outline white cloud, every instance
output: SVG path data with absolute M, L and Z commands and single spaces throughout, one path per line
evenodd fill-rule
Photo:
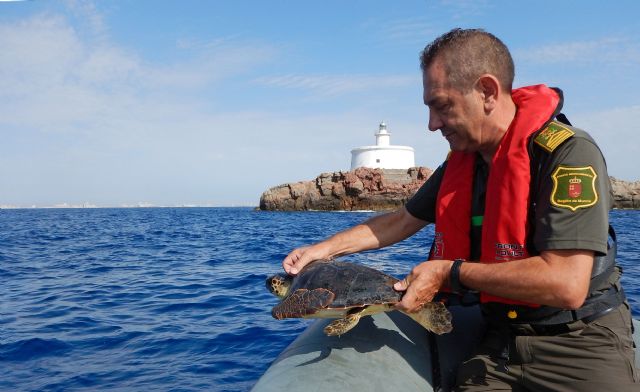
M 380 29 L 383 35 L 386 39 L 390 39 L 394 41 L 400 41 L 412 43 L 414 42 L 425 43 L 428 38 L 433 36 L 438 32 L 434 25 L 434 22 L 426 18 L 408 18 L 404 19 L 398 19 L 386 21 L 373 26 Z
M 427 16 L 392 19 L 379 19 L 369 21 L 365 27 L 380 35 L 384 41 L 391 41 L 395 45 L 401 43 L 417 48 L 423 47 L 429 42 L 452 27 L 449 23 L 451 19 L 459 21 L 481 17 L 491 6 L 484 0 L 442 0 L 438 2 L 428 2 L 416 10 L 418 15 L 429 15 Z M 449 17 L 441 17 L 443 13 Z
M 442 6 L 450 9 L 450 12 L 453 19 L 462 19 L 482 16 L 485 12 L 490 6 L 486 0 L 441 0 L 441 4 Z
M 92 202 L 99 205 L 129 203 L 144 199 L 156 204 L 170 204 L 187 201 L 222 204 L 237 202 L 257 202 L 261 192 L 278 183 L 310 178 L 324 171 L 349 168 L 349 150 L 354 146 L 371 143 L 375 126 L 370 113 L 316 113 L 312 115 L 268 112 L 239 107 L 220 111 L 210 100 L 209 90 L 228 88 L 227 80 L 243 75 L 272 59 L 277 48 L 238 41 L 228 37 L 197 42 L 183 40 L 179 44 L 184 59 L 170 64 L 150 62 L 139 54 L 104 40 L 99 42 L 85 37 L 62 16 L 40 15 L 16 23 L 0 25 L 0 52 L 8 55 L 0 57 L 0 173 L 4 185 L 0 189 L 0 202 L 18 205 Z M 291 76 L 263 79 L 265 85 L 307 90 L 328 95 L 393 88 L 420 83 L 416 76 Z
M 257 78 L 255 82 L 266 86 L 307 90 L 311 93 L 316 94 L 328 95 L 328 96 L 379 89 L 411 86 L 421 83 L 419 75 L 381 75 L 379 76 L 371 75 L 283 75 L 281 76 L 276 76 Z
M 598 40 L 580 41 L 568 42 L 544 45 L 532 48 L 514 51 L 514 56 L 520 62 L 540 64 L 555 64 L 559 63 L 586 64 L 599 64 L 603 63 L 610 64 L 631 65 L 640 63 L 640 42 L 629 38 L 606 37 Z
M 144 200 L 157 204 L 188 202 L 224 204 L 257 202 L 261 192 L 278 183 L 309 179 L 324 171 L 348 169 L 351 147 L 372 143 L 377 120 L 388 120 L 397 144 L 403 144 L 401 137 L 424 140 L 424 123 L 416 125 L 403 114 L 396 114 L 404 123 L 390 119 L 386 109 L 416 112 L 409 104 L 397 109 L 387 107 L 389 98 L 382 92 L 407 87 L 419 89 L 420 75 L 290 75 L 256 78 L 255 70 L 277 58 L 279 47 L 232 37 L 214 37 L 208 40 L 177 39 L 176 46 L 180 60 L 160 63 L 110 41 L 107 26 L 102 26 L 100 17 L 92 25 L 99 38 L 84 35 L 75 23 L 60 15 L 42 14 L 17 22 L 0 24 L 0 158 L 0 203 L 21 205 L 89 202 L 100 205 L 114 205 Z M 321 110 L 298 113 L 285 107 L 280 112 L 241 107 L 236 102 L 220 110 L 226 99 L 239 100 L 243 97 L 233 89 L 249 88 L 251 83 L 286 89 L 298 89 L 331 102 L 336 95 L 366 92 L 369 98 L 334 112 Z M 279 96 L 275 90 L 266 98 L 277 100 Z M 415 106 L 420 111 L 420 98 L 416 93 Z M 421 152 L 428 152 L 432 145 L 426 143 Z M 247 99 L 259 100 L 257 95 Z
M 171 64 L 154 64 L 147 62 L 136 54 L 104 41 L 98 44 L 85 40 L 62 16 L 40 15 L 17 23 L 0 25 L 0 88 L 0 100 L 6 103 L 0 106 L 0 124 L 6 124 L 37 127 L 41 130 L 72 130 L 80 125 L 85 133 L 89 123 L 99 127 L 102 121 L 111 121 L 122 126 L 122 119 L 130 119 L 134 125 L 145 120 L 144 116 L 151 116 L 150 120 L 157 118 L 153 113 L 160 108 L 181 107 L 189 104 L 188 92 L 210 88 L 214 84 L 269 60 L 274 53 L 273 48 L 242 43 L 212 46 L 196 52 L 186 60 Z M 253 53 L 249 58 L 247 52 Z
M 89 0 L 66 0 L 65 2 L 68 8 L 79 22 L 83 23 L 87 28 L 86 30 L 91 34 L 92 38 L 98 41 L 103 41 L 108 40 L 108 27 L 105 22 L 103 15 L 98 11 L 94 2 Z
M 277 49 L 266 45 L 234 41 L 228 38 L 196 47 L 177 49 L 187 51 L 182 60 L 171 63 L 152 62 L 105 39 L 96 40 L 83 34 L 65 18 L 59 15 L 41 14 L 17 22 L 0 24 L 0 133 L 0 175 L 4 184 L 0 192 L 0 202 L 16 204 L 94 201 L 102 205 L 140 200 L 178 201 L 189 200 L 193 194 L 210 195 L 218 199 L 235 197 L 219 191 L 196 189 L 216 178 L 219 183 L 227 173 L 214 171 L 222 158 L 232 161 L 248 157 L 234 152 L 242 145 L 251 145 L 252 140 L 239 131 L 246 122 L 247 113 L 217 114 L 209 92 L 229 79 L 270 61 Z M 191 192 L 173 193 L 166 191 L 167 183 Z M 98 32 L 109 31 L 96 23 Z

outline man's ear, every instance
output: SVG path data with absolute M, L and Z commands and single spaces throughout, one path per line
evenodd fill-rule
M 488 74 L 484 74 L 477 79 L 476 87 L 480 94 L 484 105 L 484 109 L 487 113 L 492 111 L 496 108 L 499 96 L 502 93 L 499 82 L 493 75 Z

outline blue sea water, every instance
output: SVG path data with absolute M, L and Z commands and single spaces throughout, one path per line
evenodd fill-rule
M 291 249 L 320 239 L 368 218 L 373 213 L 283 213 L 254 211 L 248 208 L 185 208 L 179 209 L 114 209 L 0 210 L 0 390 L 13 391 L 204 391 L 248 391 L 274 359 L 308 324 L 307 320 L 273 320 L 269 311 L 276 301 L 265 289 L 265 276 L 280 271 L 280 262 Z M 640 316 L 640 251 L 637 244 L 640 227 L 640 211 L 612 211 L 611 218 L 619 237 L 619 260 L 625 271 L 624 284 L 636 318 Z M 433 234 L 432 227 L 409 239 L 388 249 L 349 256 L 349 260 L 365 263 L 401 277 L 423 259 Z

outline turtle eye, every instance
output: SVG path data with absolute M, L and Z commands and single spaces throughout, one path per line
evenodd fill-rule
M 275 276 L 271 276 L 267 278 L 265 284 L 266 282 L 266 287 L 270 292 L 275 294 L 275 281 L 277 277 Z

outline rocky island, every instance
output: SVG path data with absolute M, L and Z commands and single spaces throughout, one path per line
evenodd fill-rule
M 640 181 L 631 182 L 617 179 L 614 177 L 610 177 L 614 203 L 614 208 L 623 209 L 640 209 Z
M 414 167 L 407 169 L 377 169 L 360 167 L 352 171 L 340 171 L 321 174 L 313 180 L 284 184 L 269 189 L 263 193 L 260 199 L 260 209 L 271 211 L 303 211 L 308 210 L 331 211 L 345 211 L 368 210 L 381 211 L 395 209 L 405 204 L 434 171 L 425 167 Z M 614 201 L 614 208 L 631 209 L 640 209 L 640 181 L 630 182 L 610 177 Z
M 432 174 L 432 170 L 425 167 L 415 167 L 407 169 L 384 169 L 358 168 L 352 171 L 341 171 L 320 174 L 315 180 L 284 184 L 271 188 L 262 194 L 260 201 L 260 210 L 285 211 L 315 210 L 330 211 L 344 210 L 348 211 L 361 210 L 373 210 L 377 211 L 394 209 L 405 204 L 409 199 L 426 180 Z

